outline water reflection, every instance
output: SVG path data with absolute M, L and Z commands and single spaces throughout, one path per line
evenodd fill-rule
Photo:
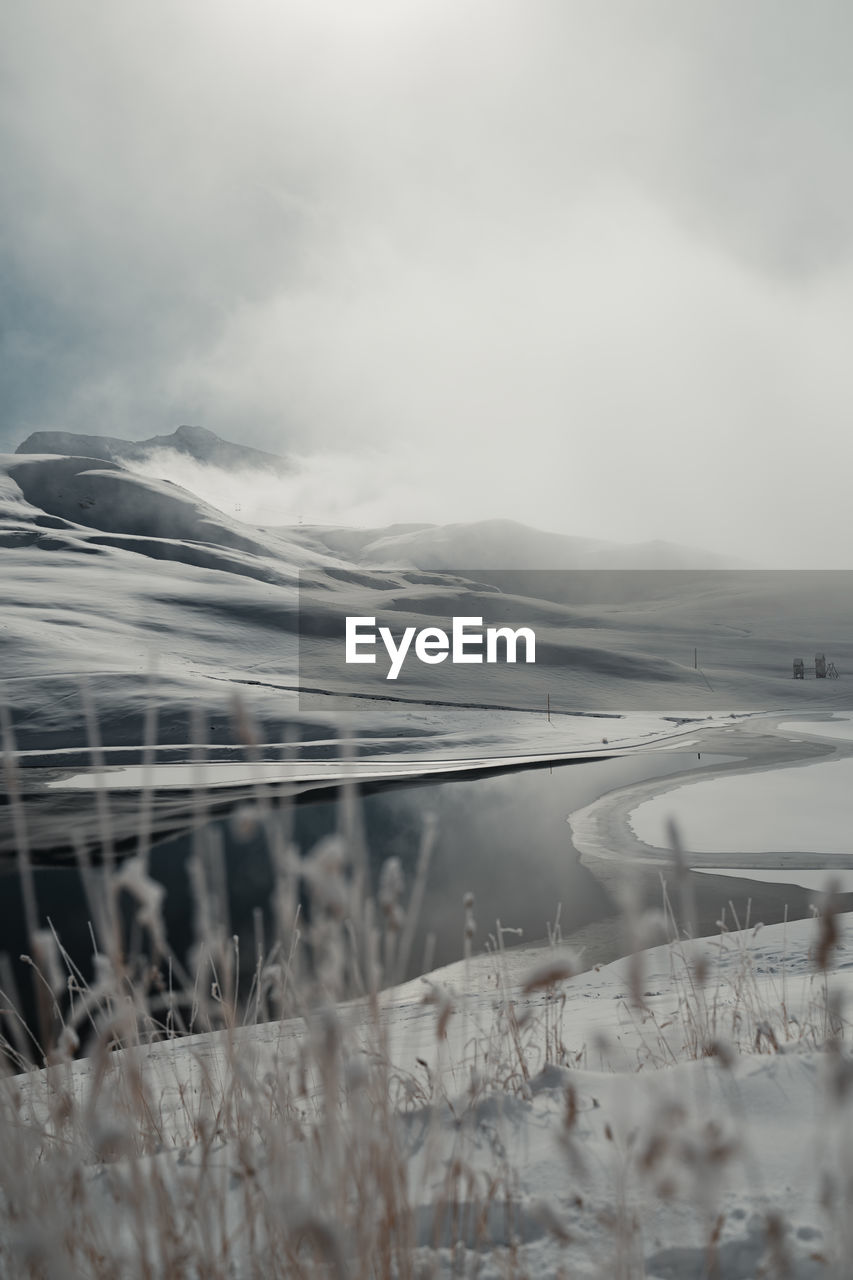
M 474 947 L 482 947 L 497 923 L 521 930 L 524 940 L 542 939 L 560 907 L 563 934 L 612 915 L 613 905 L 608 894 L 581 863 L 571 845 L 567 813 L 624 784 L 695 767 L 695 754 L 669 751 L 608 759 L 379 790 L 360 797 L 360 810 L 374 887 L 384 859 L 399 857 L 410 889 L 425 813 L 435 814 L 439 832 L 411 958 L 409 977 L 421 972 L 427 939 L 433 934 L 432 965 L 455 961 L 462 953 L 463 895 L 473 892 L 478 931 Z M 238 935 L 243 966 L 242 983 L 250 983 L 260 932 L 269 941 L 272 925 L 270 907 L 273 878 L 263 829 L 247 833 L 229 816 L 215 818 L 209 825 L 223 845 L 230 933 Z M 88 980 L 91 972 L 92 941 L 86 900 L 76 867 L 38 866 L 34 872 L 40 924 L 51 922 L 72 959 Z M 172 948 L 183 959 L 193 941 L 193 900 L 188 874 L 193 835 L 187 833 L 157 843 L 150 852 L 150 875 L 166 887 L 165 923 Z M 0 949 L 11 957 L 22 999 L 30 988 L 28 972 L 18 957 L 29 950 L 17 873 L 9 866 L 0 873 Z M 290 814 L 294 841 L 303 853 L 339 826 L 341 809 L 336 796 L 327 795 L 293 804 Z

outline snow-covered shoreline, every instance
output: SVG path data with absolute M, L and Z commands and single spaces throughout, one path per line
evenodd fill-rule
M 817 724 L 810 735 L 798 737 L 791 722 L 778 715 L 754 718 L 730 729 L 720 725 L 700 736 L 703 753 L 724 752 L 722 760 L 706 769 L 667 780 L 643 781 L 609 793 L 570 815 L 573 843 L 588 865 L 595 865 L 606 875 L 608 863 L 644 870 L 671 865 L 673 856 L 668 837 L 658 838 L 668 820 L 675 820 L 683 850 L 691 868 L 747 869 L 758 858 L 756 866 L 821 870 L 829 864 L 841 868 L 853 866 L 853 843 L 848 854 L 844 842 L 845 786 L 832 790 L 833 804 L 825 816 L 833 834 L 831 847 L 822 835 L 817 813 L 811 847 L 795 849 L 778 834 L 778 822 L 785 814 L 762 802 L 762 795 L 777 785 L 791 788 L 791 797 L 799 804 L 800 828 L 808 828 L 812 806 L 821 796 L 812 797 L 808 786 L 812 778 L 821 779 L 827 766 L 838 765 L 848 769 L 851 750 L 849 742 L 832 731 L 820 736 Z M 713 827 L 697 819 L 695 840 L 691 840 L 691 825 L 678 820 L 694 816 L 688 802 L 694 795 L 705 803 L 706 790 L 716 814 Z M 740 833 L 737 813 L 725 804 L 728 793 L 742 795 L 752 809 L 750 830 Z M 817 774 L 808 771 L 817 762 Z

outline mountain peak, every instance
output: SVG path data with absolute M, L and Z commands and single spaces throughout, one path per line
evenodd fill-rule
M 181 424 L 171 434 L 135 441 L 106 436 L 57 431 L 34 432 L 16 448 L 16 454 L 51 454 L 85 457 L 120 463 L 141 462 L 155 451 L 170 450 L 192 457 L 198 462 L 228 469 L 266 470 L 281 474 L 290 471 L 290 465 L 284 457 L 225 440 L 206 428 L 197 425 Z

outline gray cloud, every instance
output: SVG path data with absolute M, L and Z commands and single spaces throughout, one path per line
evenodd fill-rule
M 787 564 L 849 562 L 846 475 L 853 460 L 845 335 L 851 323 L 851 85 L 847 64 L 853 14 L 840 3 L 566 3 L 562 0 L 364 0 L 179 1 L 166 7 L 33 0 L 6 13 L 0 107 L 5 237 L 0 242 L 3 405 L 0 448 L 37 429 L 76 429 L 143 437 L 190 421 L 260 447 L 302 456 L 304 518 L 454 519 L 505 516 L 592 537 L 680 539 Z M 346 501 L 347 453 L 368 451 L 352 478 L 357 491 Z

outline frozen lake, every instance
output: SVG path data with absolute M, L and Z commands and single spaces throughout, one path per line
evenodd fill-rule
M 675 820 L 685 849 L 698 853 L 783 853 L 806 852 L 837 857 L 853 854 L 853 758 L 725 776 L 686 784 L 641 803 L 630 815 L 629 823 L 638 840 L 661 849 L 672 848 L 666 832 L 669 821 Z
M 580 864 L 571 846 L 565 817 L 570 810 L 631 781 L 667 777 L 694 763 L 695 753 L 648 751 L 626 756 L 468 775 L 453 771 L 432 779 L 385 779 L 378 790 L 362 792 L 359 804 L 372 884 L 377 885 L 383 860 L 398 857 L 409 894 L 426 814 L 436 818 L 438 834 L 415 936 L 412 973 L 458 959 L 463 950 L 464 894 L 474 893 L 478 948 L 484 945 L 499 918 L 504 926 L 522 931 L 510 939 L 541 940 L 559 911 L 564 934 L 610 917 L 615 908 L 594 877 Z M 208 832 L 221 853 L 229 933 L 239 936 L 245 990 L 252 982 L 259 933 L 271 937 L 273 869 L 263 829 L 249 830 L 229 812 L 251 801 L 251 792 L 237 796 L 226 812 L 212 814 Z M 150 855 L 150 873 L 166 890 L 166 930 L 176 952 L 183 960 L 193 942 L 196 910 L 188 866 L 194 850 L 193 807 L 222 801 L 220 792 L 199 796 L 173 796 L 175 834 L 157 841 Z M 88 907 L 79 868 L 60 860 L 33 868 L 33 881 L 40 924 L 50 919 L 75 962 L 89 977 L 91 953 Z M 337 789 L 334 785 L 324 792 L 304 796 L 284 806 L 294 843 L 304 855 L 339 828 L 342 817 Z M 30 976 L 15 958 L 28 949 L 17 864 L 0 859 L 0 929 L 20 988 L 30 990 Z M 123 784 L 109 793 L 110 813 L 123 800 L 138 817 L 141 798 L 127 783 L 142 780 L 142 770 L 121 769 L 101 775 Z M 94 809 L 91 773 L 76 775 L 70 793 Z M 174 787 L 188 785 L 194 766 L 161 765 Z M 218 781 L 244 765 L 207 765 L 209 781 Z M 97 885 L 104 873 L 98 865 L 91 872 Z M 422 962 L 429 945 L 430 961 Z
M 832 718 L 825 721 L 814 722 L 798 721 L 789 721 L 778 724 L 779 731 L 790 734 L 794 738 L 803 734 L 829 739 L 849 741 L 853 740 L 853 714 L 847 713 L 836 713 Z

